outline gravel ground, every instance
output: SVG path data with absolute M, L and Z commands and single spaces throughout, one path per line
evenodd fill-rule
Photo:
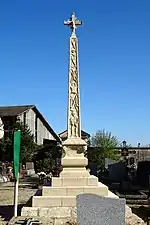
M 13 187 L 6 187 L 0 186 L 0 217 L 1 217 L 8 221 L 9 220 L 12 218 L 13 214 L 13 205 L 14 191 Z M 19 188 L 18 201 L 18 215 L 20 215 L 21 209 L 24 204 L 26 204 L 26 203 L 31 197 L 32 196 L 36 193 L 37 189 L 25 188 Z
M 2 189 L 0 189 L 0 206 L 5 205 L 12 205 L 13 203 L 14 192 L 13 187 L 8 188 L 7 186 L 6 188 Z M 29 198 L 35 194 L 37 190 L 36 189 L 26 188 L 19 188 L 18 200 L 18 204 L 25 204 L 29 199 Z

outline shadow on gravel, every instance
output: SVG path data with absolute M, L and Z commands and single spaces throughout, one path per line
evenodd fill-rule
M 5 221 L 9 221 L 13 216 L 14 212 L 14 206 L 12 205 L 0 205 L 0 215 L 3 219 L 4 218 Z M 21 209 L 24 205 L 23 204 L 19 204 L 18 207 L 18 215 L 21 215 Z
M 14 206 L 12 205 L 0 205 L 0 215 L 3 219 L 4 218 L 5 221 L 10 221 L 11 219 L 14 215 Z M 26 204 L 19 204 L 18 207 L 18 216 L 21 216 L 21 210 L 23 206 L 30 207 L 32 206 L 32 195 L 29 200 L 28 200 Z M 37 193 L 36 191 L 35 196 L 41 196 L 42 192 L 41 194 L 42 190 L 37 190 Z

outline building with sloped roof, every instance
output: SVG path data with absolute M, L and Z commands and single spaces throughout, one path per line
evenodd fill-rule
M 31 132 L 34 136 L 35 143 L 39 144 L 37 145 L 42 145 L 44 139 L 52 140 L 56 140 L 57 142 L 61 142 L 60 138 L 55 132 L 35 105 L 23 105 L 19 106 L 8 106 L 0 107 L 0 138 L 1 138 L 11 129 L 12 125 L 19 121 L 26 125 L 30 128 Z
M 90 134 L 82 130 L 81 131 L 81 138 L 87 142 L 89 145 L 90 139 Z M 62 141 L 65 141 L 67 138 L 68 133 L 67 130 L 64 131 L 58 134 Z

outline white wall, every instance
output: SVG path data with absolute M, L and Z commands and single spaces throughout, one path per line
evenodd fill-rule
M 26 122 L 25 120 L 26 123 L 29 127 L 31 131 L 31 132 L 34 136 L 35 138 L 35 123 L 36 115 L 32 109 L 28 109 L 30 110 L 26 111 Z
M 38 145 L 42 145 L 43 144 L 43 140 L 44 138 L 52 140 L 54 140 L 54 138 L 51 134 L 47 129 L 39 118 L 37 118 L 37 143 Z M 35 124 L 36 116 L 35 112 L 31 109 L 26 112 L 26 123 L 29 127 L 31 131 L 35 138 Z M 21 120 L 23 121 L 23 116 L 21 116 Z
M 43 144 L 43 139 L 45 138 L 46 139 L 55 140 L 55 139 L 47 129 L 39 118 L 37 120 L 37 144 L 39 145 Z

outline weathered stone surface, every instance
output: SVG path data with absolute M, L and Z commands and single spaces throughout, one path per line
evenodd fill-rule
M 126 219 L 132 216 L 132 211 L 130 207 L 126 205 L 125 208 L 125 215 Z
M 54 207 L 46 208 L 40 207 L 42 208 L 28 207 L 23 207 L 21 215 L 24 216 L 35 216 L 51 218 L 70 218 L 72 214 L 71 215 L 72 209 L 72 207 Z
M 107 198 L 92 194 L 82 194 L 77 196 L 77 221 L 78 225 L 90 225 L 92 224 L 97 225 L 101 224 L 102 225 L 125 225 L 125 200 L 123 199 Z
M 144 223 L 144 221 L 136 215 L 134 214 L 133 214 L 129 217 L 130 216 L 126 217 L 125 224 L 126 225 L 146 225 L 146 223 Z
M 39 209 L 36 207 L 23 207 L 21 212 L 21 216 L 28 216 L 26 217 L 31 216 L 38 216 Z
M 48 208 L 39 208 L 39 216 L 42 217 L 48 217 Z
M 73 221 L 69 218 L 61 218 L 59 219 L 55 219 L 54 224 L 55 225 L 67 225 L 68 223 L 66 222 L 71 221 L 69 222 Z
M 71 212 L 71 218 L 75 219 L 77 216 L 77 208 L 76 207 L 72 207 Z
M 36 216 L 38 217 L 32 217 L 33 220 L 37 220 L 41 222 L 43 225 L 54 225 L 55 219 L 46 217 L 42 217 Z M 14 217 L 10 220 L 8 224 L 11 225 L 15 225 L 16 223 L 16 221 L 28 219 L 26 218 L 32 218 L 28 216 L 29 217 L 25 216 L 17 216 L 19 217 Z
M 52 207 L 54 208 L 49 208 L 47 214 L 48 217 L 61 218 L 70 218 L 71 216 L 71 208 L 69 207 Z

